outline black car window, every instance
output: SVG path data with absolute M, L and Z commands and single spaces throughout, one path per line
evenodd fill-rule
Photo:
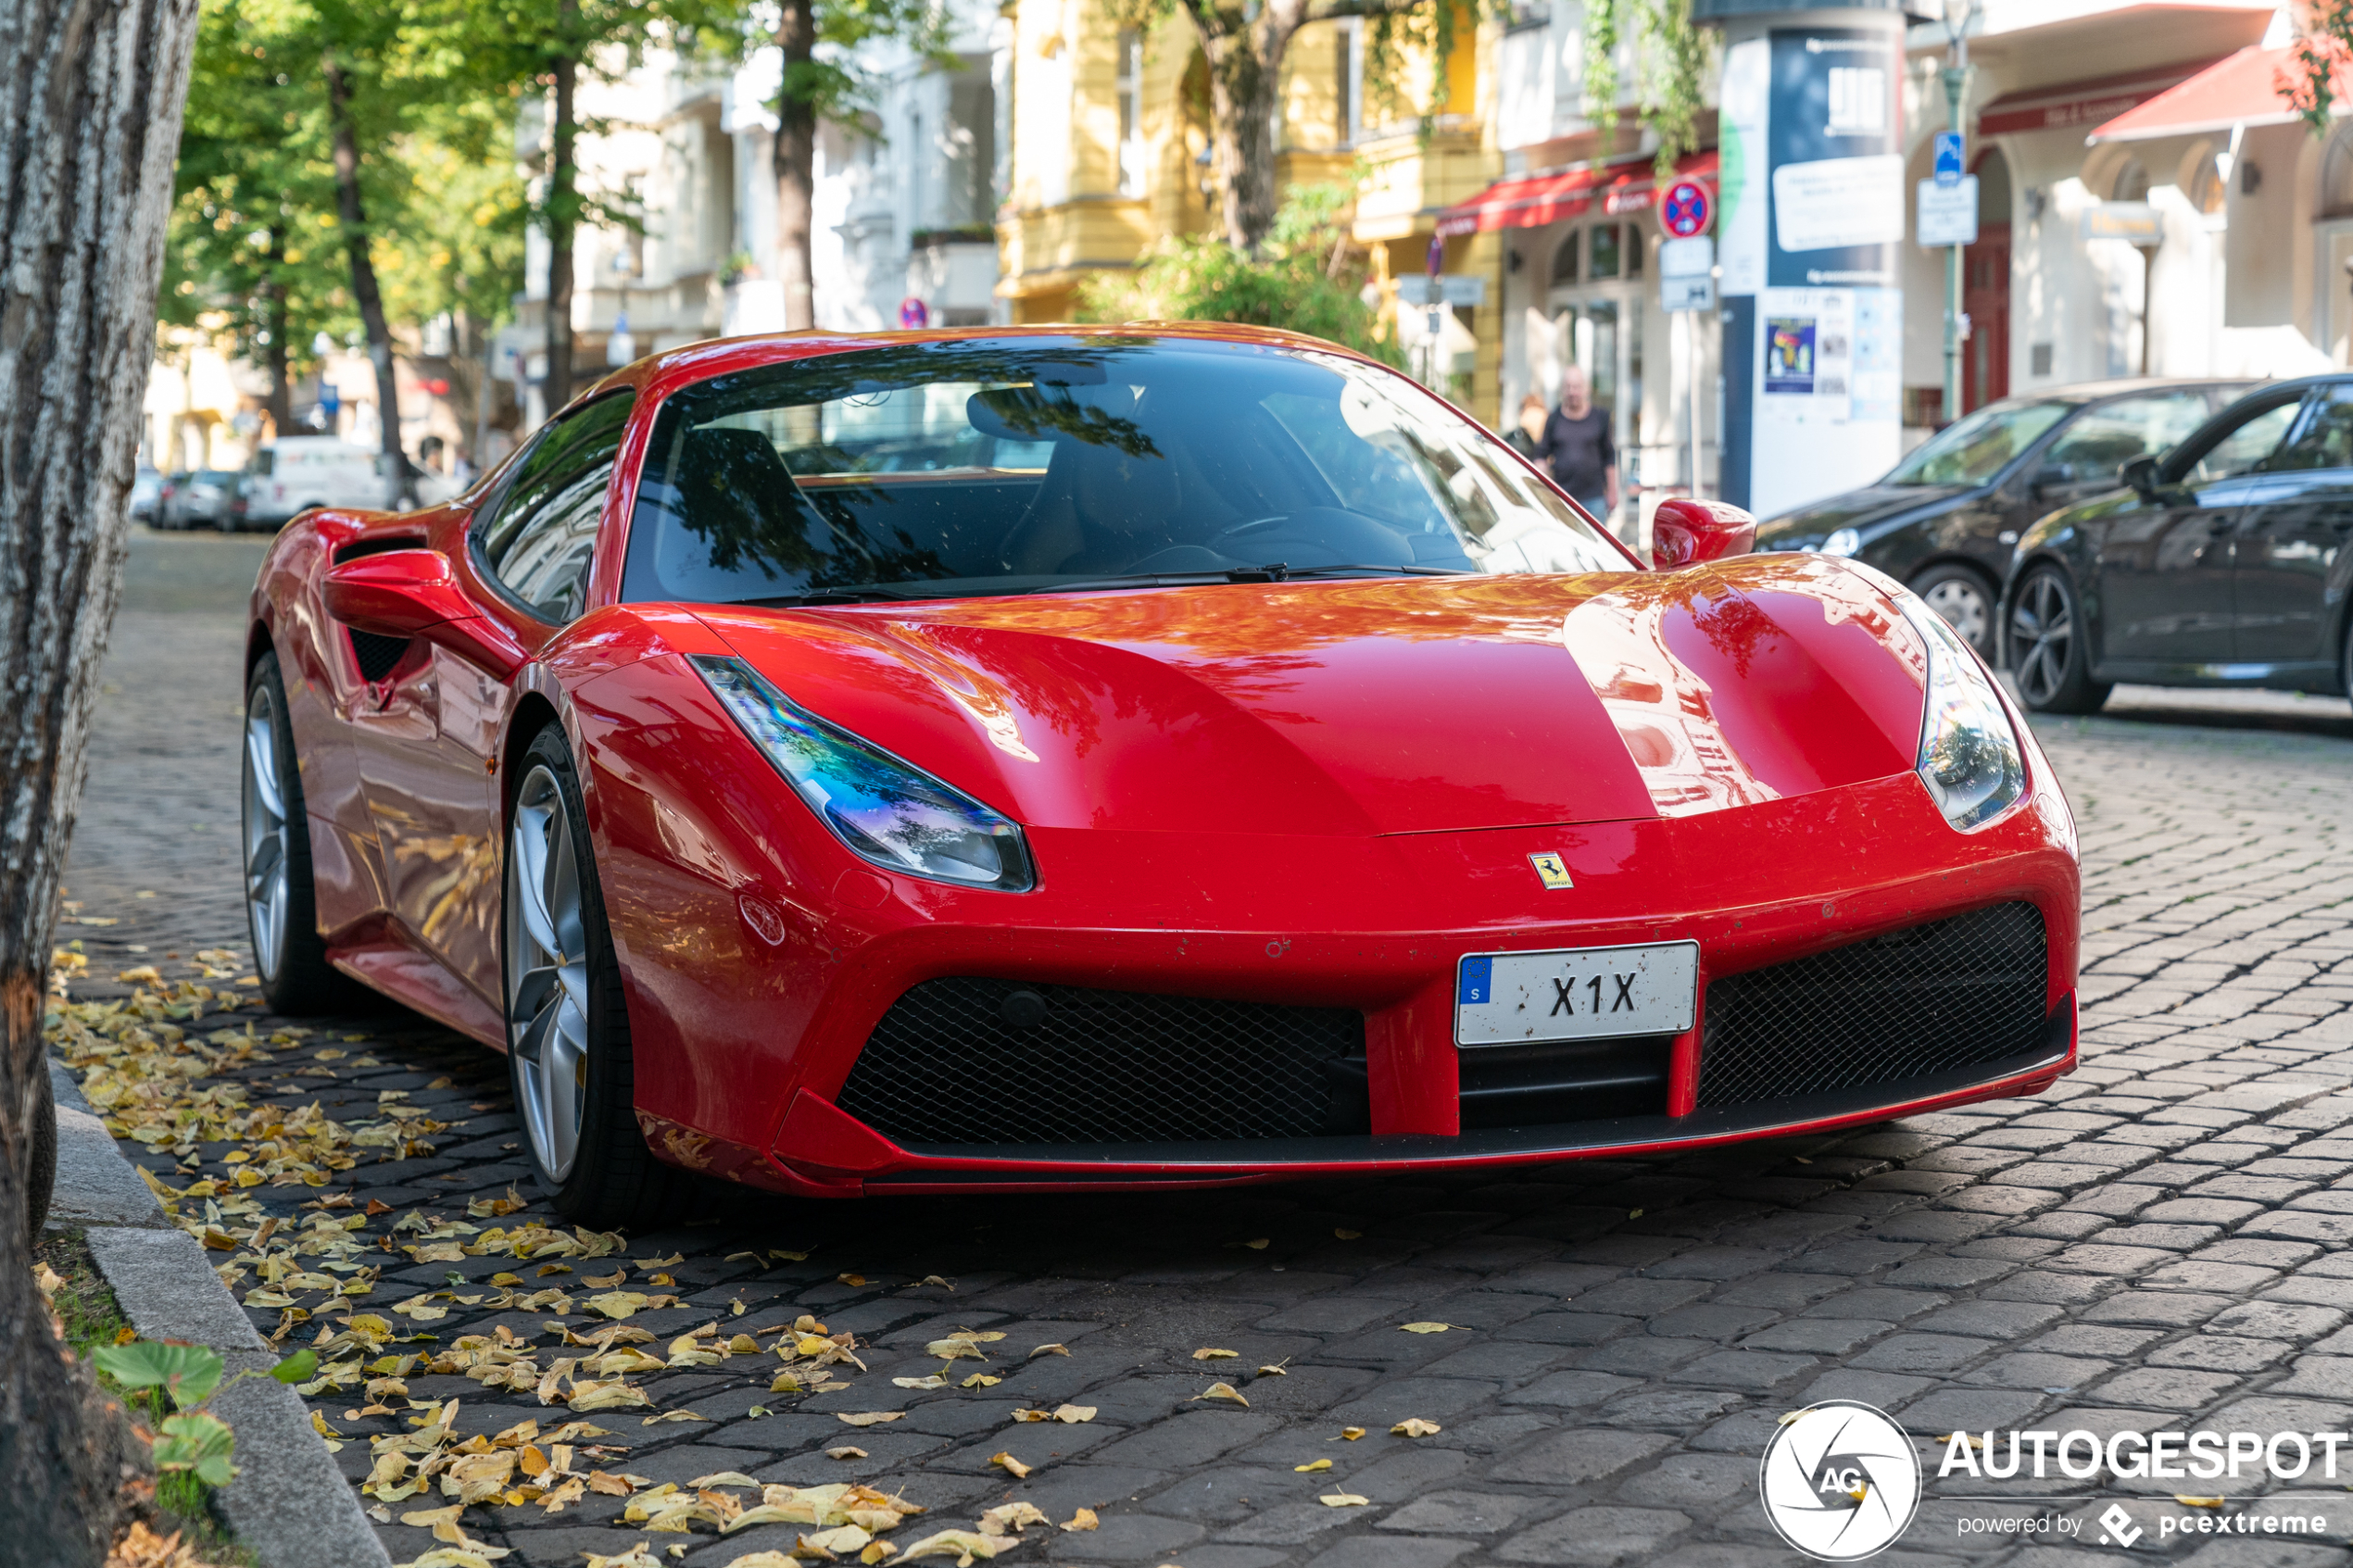
M 2029 447 L 2074 407 L 2063 401 L 2002 401 L 1975 410 L 1938 433 L 1905 458 L 1881 483 L 1890 485 L 1985 484 Z
M 493 514 L 477 527 L 475 537 L 484 567 L 511 594 L 542 618 L 562 623 L 583 610 L 595 539 L 608 487 L 631 408 L 631 396 L 626 393 L 598 400 L 550 423 L 520 462 Z
M 2074 480 L 2112 479 L 2118 467 L 2133 458 L 2167 451 L 2191 433 L 2210 416 L 2207 401 L 2199 390 L 2186 389 L 2120 398 L 2088 408 L 2064 431 L 2045 456 L 2045 468 L 2065 466 Z
M 2220 422 L 2201 434 L 2195 445 L 2179 450 L 2168 465 L 2180 473 L 2182 482 L 2196 487 L 2257 470 L 2283 444 L 2301 406 L 2301 397 L 2292 395 L 2221 416 Z
M 2266 472 L 2353 468 L 2353 384 L 2340 383 L 2322 389 L 2306 403 L 2293 434 L 2261 465 Z

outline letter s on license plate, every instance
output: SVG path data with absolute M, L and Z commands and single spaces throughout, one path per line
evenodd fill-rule
M 1465 1047 L 1685 1033 L 1694 1022 L 1699 947 L 1692 941 L 1663 944 L 1464 956 L 1458 965 L 1455 1042 Z

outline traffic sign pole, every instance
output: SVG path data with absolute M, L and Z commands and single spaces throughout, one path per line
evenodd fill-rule
M 1673 315 L 1674 356 L 1682 365 L 1687 395 L 1688 483 L 1692 497 L 1700 497 L 1700 426 L 1696 335 L 1691 320 L 1693 310 L 1715 308 L 1714 245 L 1707 235 L 1714 215 L 1713 201 L 1705 185 L 1694 179 L 1676 181 L 1662 195 L 1659 206 L 1661 227 L 1670 238 L 1662 244 L 1660 266 L 1662 304 Z

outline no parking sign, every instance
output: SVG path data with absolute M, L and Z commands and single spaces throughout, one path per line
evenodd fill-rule
M 1660 222 L 1669 235 L 1679 238 L 1690 238 L 1705 232 L 1712 219 L 1712 203 L 1705 187 L 1697 180 L 1678 180 L 1665 194 L 1660 206 Z

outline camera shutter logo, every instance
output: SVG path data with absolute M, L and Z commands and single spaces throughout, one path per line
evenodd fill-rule
M 1882 1550 L 1901 1537 L 1915 1517 L 1922 1488 L 1919 1461 L 1907 1436 L 1892 1419 L 1875 1408 L 1854 1401 L 1831 1400 L 1807 1407 L 1775 1434 L 1760 1467 L 1760 1498 L 1768 1519 L 1786 1542 L 1810 1558 L 1837 1562 L 1860 1561 Z

